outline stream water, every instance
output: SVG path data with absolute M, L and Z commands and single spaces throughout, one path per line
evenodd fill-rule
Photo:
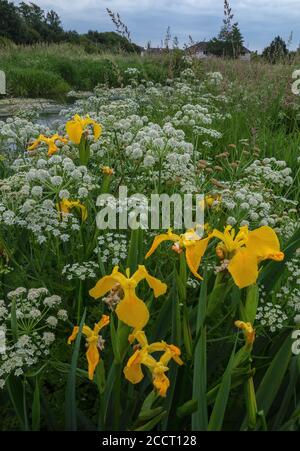
M 36 119 L 34 119 L 34 122 L 51 127 L 54 121 L 58 120 L 60 121 L 64 120 L 64 116 L 58 115 L 63 108 L 67 108 L 75 104 L 76 99 L 67 99 L 67 104 L 57 104 L 51 101 L 50 100 L 48 104 L 43 98 L 39 103 L 39 99 L 33 99 L 36 104 L 27 104 L 26 99 L 24 99 L 24 106 L 19 102 L 23 99 L 12 99 L 12 101 L 6 104 L 0 102 L 0 120 L 4 121 L 8 118 L 18 114 L 18 111 L 27 110 L 37 111 L 39 113 L 39 117 Z

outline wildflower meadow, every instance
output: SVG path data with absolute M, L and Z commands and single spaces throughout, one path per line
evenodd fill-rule
M 300 258 L 299 201 L 300 97 L 292 91 L 293 73 L 285 66 L 283 76 L 279 66 L 250 66 L 242 62 L 201 64 L 185 56 L 179 74 L 160 82 L 145 80 L 137 67 L 126 70 L 127 83 L 119 87 L 97 86 L 92 95 L 63 108 L 55 120 L 47 122 L 26 111 L 0 122 L 0 397 L 1 411 L 0 428 L 4 430 L 173 431 L 236 431 L 299 430 L 300 426 Z

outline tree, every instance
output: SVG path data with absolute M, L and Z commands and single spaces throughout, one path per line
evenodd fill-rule
M 232 10 L 229 4 L 228 0 L 224 0 L 224 10 L 223 27 L 222 27 L 218 38 L 222 41 L 227 41 L 230 36 L 232 29 L 232 21 L 234 17 Z
M 36 42 L 41 41 L 45 38 L 44 27 L 44 11 L 38 6 L 32 3 L 28 4 L 24 2 L 21 2 L 18 7 L 18 12 L 23 21 L 25 25 L 25 30 L 23 38 L 23 42 L 30 44 Z
M 208 42 L 208 51 L 213 54 L 217 56 L 222 56 L 226 57 L 237 58 L 240 56 L 243 46 L 243 42 L 244 40 L 240 30 L 237 22 L 233 22 L 234 16 L 231 8 L 229 4 L 228 0 L 224 0 L 224 12 L 223 25 L 218 36 L 219 37 L 215 37 Z
M 275 63 L 283 60 L 288 56 L 289 52 L 286 44 L 284 40 L 279 36 L 277 36 L 271 43 L 268 47 L 265 48 L 262 54 L 263 58 L 264 58 L 269 62 L 272 64 L 276 64 Z
M 39 30 L 44 22 L 44 11 L 37 5 L 33 3 L 28 4 L 22 1 L 19 5 L 18 10 L 21 16 L 25 21 L 27 25 L 39 31 Z
M 48 26 L 49 29 L 54 32 L 59 33 L 63 32 L 63 28 L 62 27 L 60 18 L 56 12 L 52 10 L 51 10 L 47 12 L 46 18 L 46 22 Z
M 61 25 L 61 21 L 57 13 L 52 10 L 48 11 L 46 15 L 42 8 L 32 2 L 28 4 L 23 2 L 21 2 L 18 8 L 18 11 L 26 26 L 26 31 L 24 34 L 24 39 L 26 43 L 30 43 L 39 41 L 54 42 L 60 42 L 64 37 L 64 31 Z
M 116 51 L 136 52 L 140 52 L 141 48 L 136 45 L 128 41 L 128 39 L 115 32 L 101 32 L 89 30 L 87 34 L 81 36 L 85 41 L 85 46 L 88 42 L 93 44 L 104 49 Z
M 64 31 L 62 27 L 60 18 L 56 12 L 52 10 L 50 10 L 49 12 L 48 10 L 45 20 L 45 22 L 47 26 L 47 36 L 46 38 L 48 42 L 57 42 L 61 41 L 64 36 Z
M 13 3 L 6 0 L 0 0 L 0 36 L 10 39 L 17 43 L 22 43 L 22 36 L 23 26 L 22 21 L 18 14 L 17 8 Z
M 238 23 L 235 23 L 232 28 L 231 37 L 232 46 L 233 54 L 232 56 L 236 58 L 240 56 L 243 48 L 244 39 L 238 26 Z
M 220 57 L 223 56 L 225 56 L 225 45 L 224 41 L 223 41 L 218 38 L 214 37 L 207 43 L 207 49 L 210 54 Z
M 80 44 L 80 36 L 78 32 L 74 30 L 70 30 L 71 31 L 64 32 L 63 39 L 63 40 L 72 44 Z
M 116 23 L 118 28 L 118 32 L 110 32 L 100 33 L 97 31 L 90 31 L 86 34 L 81 35 L 75 31 L 64 31 L 59 15 L 53 10 L 45 12 L 43 9 L 34 3 L 29 3 L 21 2 L 18 7 L 12 2 L 8 0 L 0 0 L 0 37 L 5 43 L 7 39 L 19 44 L 32 44 L 38 42 L 69 42 L 83 46 L 88 52 L 97 52 L 104 49 L 112 51 L 139 52 L 143 49 L 130 41 L 130 33 L 126 26 L 121 20 L 120 16 L 112 14 Z

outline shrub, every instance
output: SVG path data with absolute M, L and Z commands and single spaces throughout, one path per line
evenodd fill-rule
M 34 69 L 27 68 L 27 69 L 18 68 L 10 69 L 7 72 L 8 91 L 12 93 L 16 96 L 27 97 L 36 97 L 63 98 L 70 89 L 70 85 L 59 76 L 53 73 L 50 73 L 44 70 Z

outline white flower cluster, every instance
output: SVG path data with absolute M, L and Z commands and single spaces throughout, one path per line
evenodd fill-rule
M 194 72 L 191 68 L 186 68 L 188 69 L 183 70 L 180 75 L 180 79 L 184 81 L 195 81 L 196 77 L 195 73 Z
M 284 196 L 276 194 L 276 187 L 268 186 L 267 182 L 261 179 L 259 175 L 249 175 L 232 183 L 222 182 L 225 188 L 219 191 L 220 197 L 220 206 L 228 212 L 227 223 L 231 225 L 236 225 L 240 226 L 247 225 L 251 228 L 267 225 L 273 228 L 279 233 L 286 238 L 291 237 L 296 230 L 298 226 L 297 202 L 291 200 Z
M 70 110 L 64 110 L 63 114 L 69 119 L 75 112 L 84 115 L 88 113 L 103 125 L 104 132 L 99 142 L 91 144 L 92 156 L 92 164 L 95 168 L 105 157 L 108 161 L 108 165 L 113 166 L 116 174 L 122 172 L 123 181 L 131 183 L 133 187 L 138 183 L 156 183 L 158 179 L 177 183 L 180 177 L 180 184 L 184 192 L 196 189 L 195 184 L 195 162 L 201 157 L 200 152 L 201 145 L 207 148 L 212 147 L 214 140 L 221 138 L 221 134 L 213 125 L 228 116 L 222 113 L 222 104 L 227 101 L 226 96 L 207 93 L 207 86 L 199 81 L 191 69 L 186 69 L 179 79 L 169 80 L 165 86 L 151 82 L 143 82 L 137 86 L 127 86 L 123 88 L 109 89 L 103 86 L 96 89 L 94 95 L 87 99 L 78 101 Z M 162 122 L 155 121 L 158 115 L 164 118 Z M 196 150 L 192 142 L 198 142 Z M 193 162 L 185 162 L 193 156 Z M 126 159 L 121 158 L 125 153 Z M 172 159 L 175 163 L 169 164 Z M 200 135 L 202 142 L 198 141 Z M 150 115 L 153 122 L 149 121 Z M 208 81 L 212 76 L 208 75 Z M 177 158 L 173 154 L 178 154 Z
M 291 186 L 293 182 L 293 178 L 291 177 L 292 171 L 287 165 L 285 161 L 280 161 L 273 158 L 265 158 L 262 160 L 255 160 L 249 167 L 245 169 L 245 173 L 257 177 L 258 176 L 261 180 L 272 186 L 287 187 Z
M 173 152 L 171 152 L 166 155 L 165 161 L 162 167 L 161 178 L 169 184 L 174 184 L 178 185 L 181 191 L 186 193 L 197 192 L 198 190 L 196 183 L 195 185 L 196 179 L 195 167 L 192 160 L 192 156 L 188 153 L 181 154 Z
M 80 220 L 75 211 L 71 211 L 69 215 L 59 215 L 57 205 L 62 199 L 79 200 L 84 203 L 90 192 L 101 187 L 94 181 L 95 177 L 91 175 L 85 166 L 76 166 L 70 158 L 59 155 L 55 155 L 48 159 L 19 158 L 13 162 L 12 167 L 15 174 L 0 181 L 0 190 L 2 197 L 0 204 L 0 223 L 7 226 L 17 226 L 31 231 L 36 237 L 40 244 L 44 242 L 51 236 L 57 237 L 62 241 L 68 241 L 72 231 L 78 231 L 80 227 Z
M 5 344 L 0 355 L 0 388 L 3 388 L 9 375 L 21 376 L 30 368 L 42 365 L 42 361 L 49 355 L 51 346 L 55 340 L 55 335 L 53 331 L 57 326 L 59 321 L 64 321 L 68 319 L 67 311 L 61 308 L 61 298 L 56 295 L 49 295 L 47 288 L 34 288 L 27 290 L 23 287 L 19 287 L 7 294 L 8 303 L 0 299 L 0 330 L 5 338 Z M 11 314 L 13 304 L 15 309 L 16 319 L 16 326 L 14 332 L 11 328 L 12 320 Z
M 260 325 L 267 329 L 273 333 L 277 331 L 282 329 L 287 323 L 288 317 L 284 312 L 282 308 L 279 304 L 274 304 L 271 302 L 266 302 L 268 303 L 261 305 L 263 306 L 258 307 L 257 312 L 256 319 Z
M 190 143 L 185 141 L 185 133 L 181 130 L 176 130 L 171 123 L 167 123 L 162 127 L 157 124 L 152 123 L 140 129 L 134 137 L 134 142 L 125 148 L 125 152 L 128 157 L 134 160 L 143 159 L 143 165 L 148 168 L 154 166 L 156 162 L 161 162 L 169 152 L 175 152 L 180 154 L 185 153 L 191 153 L 193 150 L 193 145 Z
M 0 225 L 12 228 L 12 234 L 15 226 L 25 229 L 32 233 L 36 238 L 38 243 L 41 244 L 54 237 L 63 242 L 69 241 L 70 237 L 70 232 L 78 231 L 80 228 L 80 221 L 74 215 L 59 215 L 58 211 L 54 202 L 48 199 L 39 202 L 33 199 L 27 199 L 21 206 L 13 208 L 14 210 L 7 208 L 7 206 L 0 202 Z
M 207 74 L 207 82 L 212 85 L 216 85 L 217 86 L 221 84 L 223 80 L 223 77 L 221 73 L 219 72 L 210 72 L 208 73 Z
M 134 77 L 139 75 L 140 73 L 140 72 L 137 68 L 133 67 L 128 67 L 125 71 L 124 73 L 130 76 Z
M 288 310 L 291 312 L 291 315 L 298 314 L 300 313 L 300 258 L 296 255 L 297 256 L 286 262 L 286 266 L 288 274 L 288 276 L 284 286 L 282 286 L 276 294 L 276 297 L 281 303 L 286 305 Z
M 182 127 L 185 129 L 191 128 L 193 134 L 197 137 L 201 137 L 204 141 L 202 141 L 202 145 L 206 147 L 210 147 L 214 144 L 208 139 L 217 140 L 222 139 L 222 133 L 212 127 L 215 121 L 224 119 L 227 117 L 219 112 L 220 110 L 216 103 L 216 97 L 210 98 L 206 96 L 201 96 L 197 98 L 197 103 L 193 104 L 189 103 L 182 106 L 180 110 L 176 112 L 171 122 L 177 127 Z
M 127 238 L 125 234 L 117 233 L 107 233 L 97 238 L 99 239 L 96 247 L 94 251 L 104 264 L 108 262 L 114 265 L 118 265 L 122 262 L 124 262 L 127 257 Z
M 200 284 L 200 283 L 197 279 L 189 277 L 187 280 L 187 286 L 190 288 L 195 289 L 199 288 Z
M 186 104 L 188 105 L 183 105 L 182 109 L 176 113 L 172 121 L 176 127 L 182 126 L 186 126 L 205 125 L 211 125 L 213 121 L 213 117 L 209 110 L 207 105 L 203 106 L 199 104 L 194 105 L 190 104 Z
M 45 132 L 40 124 L 36 123 L 34 124 L 28 120 L 17 117 L 12 118 L 8 118 L 5 122 L 0 120 L 0 147 L 2 151 L 7 150 L 14 151 L 18 150 L 23 151 L 26 147 L 30 139 L 31 138 Z
M 96 187 L 94 177 L 90 174 L 85 166 L 76 166 L 70 158 L 58 155 L 54 155 L 49 159 L 37 158 L 39 159 L 28 158 L 18 159 L 13 162 L 12 167 L 17 174 L 26 172 L 26 178 L 27 184 L 25 185 L 30 194 L 36 197 L 42 197 L 43 193 L 47 195 L 57 195 L 60 199 L 64 198 L 68 199 L 71 197 L 76 199 L 87 197 L 90 191 Z
M 147 124 L 148 120 L 147 116 L 141 116 L 134 114 L 124 118 L 120 119 L 116 121 L 114 117 L 113 129 L 121 134 L 117 136 L 121 143 L 127 143 L 132 141 L 134 137 L 134 134 L 146 124 Z M 108 120 L 110 119 L 108 116 Z
M 77 263 L 73 264 L 69 264 L 65 265 L 62 271 L 62 274 L 66 276 L 67 280 L 71 280 L 78 279 L 83 281 L 87 279 L 92 279 L 96 278 L 97 274 L 98 266 L 95 262 L 91 261 L 87 261 L 85 262 Z

